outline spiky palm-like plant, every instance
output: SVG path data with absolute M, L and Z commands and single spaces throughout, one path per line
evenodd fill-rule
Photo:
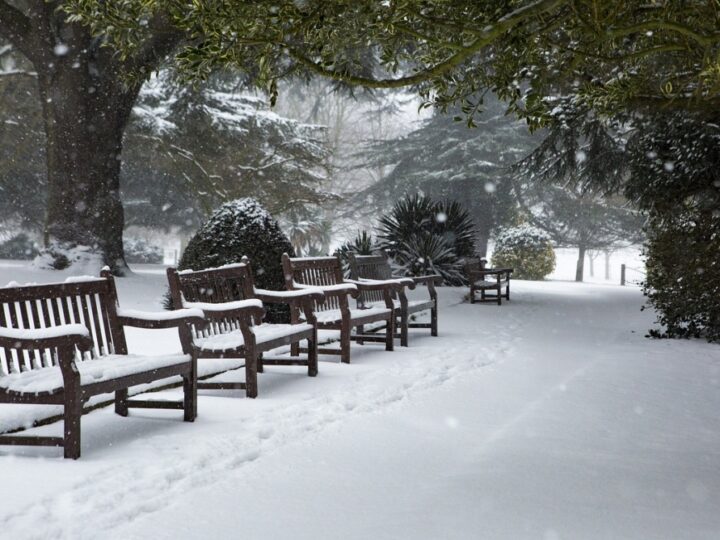
M 336 250 L 335 254 L 340 256 L 343 267 L 343 271 L 346 277 L 350 277 L 349 262 L 348 254 L 352 252 L 358 255 L 369 255 L 379 248 L 377 242 L 367 230 L 358 231 L 355 238 L 347 241 Z
M 387 250 L 399 265 L 403 267 L 406 275 L 417 275 L 428 272 L 431 267 L 433 273 L 438 273 L 443 276 L 447 284 L 458 285 L 464 284 L 464 278 L 459 270 L 462 258 L 472 256 L 474 252 L 475 229 L 471 218 L 461 204 L 455 201 L 436 201 L 419 194 L 404 198 L 397 202 L 389 214 L 380 218 L 378 236 L 380 245 Z M 416 257 L 418 261 L 412 261 L 409 257 Z

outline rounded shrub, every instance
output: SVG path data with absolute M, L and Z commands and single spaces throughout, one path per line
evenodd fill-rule
M 542 280 L 555 269 L 555 256 L 550 236 L 538 228 L 527 225 L 521 225 L 502 230 L 496 237 L 492 260 L 492 267 L 510 267 L 514 269 L 513 277 L 521 279 L 536 280 Z
M 284 290 L 285 286 L 282 268 L 281 257 L 284 252 L 294 256 L 292 245 L 281 229 L 278 223 L 254 198 L 243 198 L 223 204 L 201 227 L 189 242 L 178 265 L 179 270 L 187 269 L 200 270 L 240 262 L 243 256 L 249 257 L 252 266 L 256 287 L 274 290 Z M 273 322 L 289 321 L 289 308 L 279 304 L 267 304 L 266 309 L 268 314 L 266 320 Z

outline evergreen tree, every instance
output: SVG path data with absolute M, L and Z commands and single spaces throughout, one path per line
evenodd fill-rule
M 369 148 L 371 164 L 394 167 L 389 173 L 373 186 L 358 195 L 357 199 L 364 204 L 369 200 L 386 207 L 396 200 L 419 192 L 431 198 L 461 201 L 474 222 L 476 233 L 475 244 L 479 254 L 485 255 L 489 238 L 496 227 L 513 221 L 516 206 L 509 177 L 510 166 L 525 156 L 539 143 L 539 138 L 529 134 L 525 125 L 506 116 L 502 104 L 495 98 L 486 100 L 485 109 L 477 118 L 475 127 L 470 129 L 456 118 L 436 113 L 418 129 L 397 140 L 375 143 Z

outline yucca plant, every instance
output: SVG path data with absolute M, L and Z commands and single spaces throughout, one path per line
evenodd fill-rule
M 466 282 L 460 271 L 461 259 L 474 255 L 475 227 L 467 211 L 456 201 L 436 201 L 419 194 L 404 198 L 397 202 L 389 214 L 379 220 L 378 234 L 379 244 L 391 254 L 397 264 L 402 266 L 406 275 L 418 275 L 429 272 L 441 274 L 448 285 L 461 285 Z M 412 261 L 412 256 L 418 260 Z
M 350 278 L 349 259 L 348 254 L 352 252 L 359 255 L 370 255 L 379 248 L 376 239 L 366 230 L 358 231 L 355 238 L 347 241 L 336 250 L 335 254 L 340 256 L 342 263 L 344 274 L 346 278 Z
M 394 254 L 395 267 L 403 274 L 409 276 L 414 276 L 432 274 L 439 274 L 446 285 L 457 286 L 463 285 L 466 281 L 462 269 L 462 260 L 457 257 L 453 249 L 443 237 L 425 234 L 417 234 L 410 237 Z

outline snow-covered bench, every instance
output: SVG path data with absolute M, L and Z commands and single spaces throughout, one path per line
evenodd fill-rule
M 287 290 L 293 291 L 311 288 L 319 288 L 325 293 L 326 299 L 323 305 L 316 305 L 318 329 L 340 330 L 340 350 L 325 347 L 318 352 L 326 354 L 340 354 L 342 363 L 350 363 L 350 341 L 354 340 L 361 344 L 365 341 L 374 342 L 384 342 L 388 351 L 393 351 L 394 321 L 394 305 L 392 297 L 393 292 L 400 290 L 403 286 L 395 280 L 369 283 L 344 279 L 340 259 L 332 256 L 326 257 L 292 258 L 284 253 L 282 258 Z M 369 293 L 377 290 L 383 297 L 383 305 L 349 307 L 349 297 L 357 298 L 361 292 Z M 363 326 L 368 324 L 384 322 L 385 333 L 363 333 Z M 301 320 L 301 314 L 296 308 L 291 311 L 293 320 Z M 352 328 L 357 328 L 357 333 L 351 334 Z
M 196 271 L 168 268 L 167 273 L 173 307 L 191 307 L 201 309 L 210 323 L 205 329 L 193 331 L 193 348 L 201 363 L 210 362 L 220 365 L 232 358 L 236 363 L 224 365 L 225 371 L 245 366 L 246 382 L 199 382 L 198 387 L 202 389 L 245 389 L 248 397 L 256 397 L 258 393 L 257 373 L 263 371 L 264 365 L 302 365 L 307 366 L 309 376 L 316 376 L 318 371 L 317 354 L 317 330 L 313 305 L 324 302 L 324 293 L 318 289 L 292 292 L 255 289 L 252 269 L 246 257 L 243 262 L 216 268 Z M 262 303 L 281 303 L 303 312 L 305 320 L 287 324 L 261 323 L 265 313 Z M 293 355 L 272 357 L 262 354 L 285 345 L 293 345 Z M 302 340 L 307 340 L 306 355 L 300 356 L 297 346 Z
M 80 458 L 81 442 L 80 422 L 84 402 L 96 395 L 115 392 L 115 412 L 126 417 L 130 407 L 183 409 L 185 422 L 196 418 L 196 363 L 191 353 L 189 338 L 189 324 L 204 325 L 203 313 L 199 310 L 185 310 L 172 313 L 152 313 L 120 310 L 114 280 L 108 270 L 103 270 L 101 278 L 75 278 L 64 283 L 42 285 L 10 286 L 0 289 L 0 403 L 29 404 L 54 404 L 64 406 L 64 437 L 0 435 L 0 445 L 21 445 L 63 446 L 65 458 Z M 182 353 L 159 356 L 128 354 L 124 331 L 125 326 L 153 329 L 162 328 L 178 328 L 183 349 Z M 129 387 L 179 375 L 183 378 L 184 400 L 178 402 L 127 399 Z
M 502 298 L 502 288 L 505 287 L 505 299 L 510 300 L 510 280 L 513 268 L 497 268 L 489 269 L 485 267 L 486 259 L 476 258 L 467 258 L 464 265 L 466 275 L 470 286 L 470 302 L 474 303 L 478 301 L 483 302 L 496 302 L 501 306 Z M 480 299 L 478 300 L 476 296 L 476 291 L 480 291 Z M 493 291 L 495 294 L 488 294 L 488 291 Z
M 408 346 L 409 336 L 408 328 L 430 328 L 432 336 L 437 336 L 437 329 L 438 317 L 436 284 L 441 284 L 442 278 L 438 275 L 428 275 L 409 278 L 401 277 L 393 277 L 391 268 L 388 259 L 384 254 L 374 255 L 359 255 L 349 253 L 349 263 L 352 280 L 361 280 L 367 283 L 392 280 L 397 281 L 400 287 L 397 291 L 391 291 L 396 315 L 396 328 L 400 332 L 395 336 L 400 338 L 402 346 Z M 360 305 L 371 306 L 384 303 L 383 290 L 363 290 L 357 300 Z M 413 289 L 419 284 L 427 285 L 430 299 L 409 301 L 404 288 Z M 412 315 L 430 310 L 430 323 L 411 323 L 410 319 Z

